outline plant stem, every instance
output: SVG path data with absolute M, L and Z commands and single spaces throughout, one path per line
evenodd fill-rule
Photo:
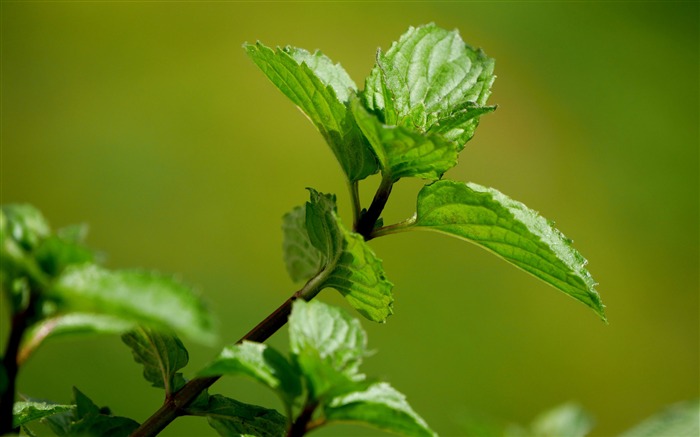
M 19 369 L 18 358 L 19 349 L 23 335 L 29 324 L 29 321 L 33 314 L 34 304 L 33 300 L 30 296 L 30 302 L 24 310 L 18 312 L 12 316 L 10 334 L 2 360 L 7 384 L 0 395 L 0 435 L 11 433 L 19 433 L 19 428 L 13 428 L 13 407 L 15 398 L 16 386 L 16 380 Z
M 307 432 L 309 423 L 310 423 L 314 412 L 319 404 L 316 403 L 308 403 L 304 408 L 300 414 L 292 425 L 287 434 L 287 437 L 301 437 Z
M 416 214 L 408 219 L 388 226 L 386 226 L 373 230 L 371 234 L 369 239 L 371 239 L 379 237 L 396 233 L 403 232 L 411 230 L 413 225 L 416 223 L 417 218 Z
M 356 181 L 348 184 L 350 193 L 353 215 L 353 228 L 356 228 L 361 217 L 361 203 L 359 193 L 359 183 Z
M 132 433 L 130 437 L 141 437 L 154 436 L 161 431 L 170 423 L 183 413 L 183 409 L 196 399 L 198 395 L 216 382 L 221 376 L 200 377 L 189 381 L 177 392 L 171 395 L 156 412 L 145 421 Z M 308 301 L 314 298 L 318 293 L 327 273 L 323 270 L 320 274 L 309 280 L 305 286 L 288 299 L 284 303 L 237 342 L 247 341 L 263 342 L 285 325 L 291 312 L 293 302 L 297 299 Z M 367 212 L 360 216 L 359 196 L 357 183 L 351 184 L 351 193 L 353 197 L 353 208 L 358 218 L 354 229 L 367 240 L 373 238 L 372 232 L 386 204 L 393 186 L 393 179 L 384 175 L 379 187 Z M 311 419 L 310 415 L 304 424 L 304 432 L 306 432 L 306 425 Z
M 182 414 L 182 410 L 195 400 L 199 394 L 215 383 L 221 376 L 216 376 L 195 378 L 189 381 L 178 391 L 165 400 L 162 406 L 137 429 L 130 436 L 137 437 L 154 436 L 160 432 L 170 423 Z M 301 299 L 308 301 L 314 298 L 320 291 L 320 286 L 325 276 L 323 272 L 307 282 L 304 287 L 295 293 L 266 318 L 240 339 L 237 344 L 246 341 L 263 342 L 285 325 L 291 312 L 294 300 Z
M 365 241 L 371 239 L 371 234 L 378 219 L 379 219 L 391 193 L 393 185 L 393 179 L 385 174 L 384 173 L 379 187 L 368 210 L 363 214 L 355 227 L 355 231 L 364 237 Z

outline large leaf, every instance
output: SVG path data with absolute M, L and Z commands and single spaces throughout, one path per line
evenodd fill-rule
M 382 123 L 375 115 L 368 112 L 356 98 L 351 102 L 351 107 L 358 125 L 370 143 L 379 161 L 384 175 L 395 181 L 403 177 L 417 177 L 434 180 L 439 178 L 449 169 L 456 165 L 459 148 L 455 143 L 435 134 L 430 133 L 426 134 L 403 126 L 388 126 Z
M 329 393 L 342 392 L 366 378 L 359 371 L 359 367 L 366 352 L 366 335 L 358 321 L 339 308 L 329 306 L 317 301 L 305 302 L 300 300 L 295 302 L 289 321 L 290 348 L 292 356 L 298 365 L 307 381 L 311 399 L 319 399 Z
M 383 322 L 392 312 L 393 297 L 391 291 L 393 285 L 386 279 L 381 262 L 359 234 L 346 230 L 341 224 L 337 215 L 334 196 L 321 194 L 310 188 L 310 201 L 302 208 L 297 208 L 285 216 L 284 225 L 284 252 L 287 268 L 293 280 L 306 279 L 313 279 L 319 289 L 331 287 L 342 293 L 353 307 L 364 316 L 373 321 Z
M 620 437 L 695 437 L 700 435 L 700 401 L 696 400 L 683 402 L 667 407 L 662 411 L 655 414 L 641 423 L 623 433 Z
M 174 330 L 184 334 L 193 339 L 207 343 L 214 342 L 213 323 L 210 314 L 199 297 L 188 287 L 172 278 L 153 273 L 133 271 L 120 271 L 112 272 L 92 265 L 68 267 L 58 278 L 50 291 L 50 296 L 58 302 L 59 310 L 105 314 L 153 327 Z
M 13 427 L 15 428 L 33 421 L 59 413 L 70 411 L 76 406 L 72 405 L 64 405 L 45 402 L 29 401 L 16 401 L 13 406 Z
M 123 342 L 131 349 L 135 361 L 144 367 L 143 374 L 144 378 L 151 383 L 153 387 L 163 388 L 167 396 L 179 389 L 184 380 L 181 373 L 176 372 L 187 365 L 189 358 L 188 351 L 177 336 L 140 326 L 122 335 Z
M 271 81 L 278 88 L 307 115 L 326 140 L 350 181 L 357 181 L 375 173 L 378 169 L 376 160 L 355 122 L 347 106 L 348 98 L 357 90 L 355 85 L 340 65 L 336 64 L 319 52 L 313 54 L 301 49 L 290 47 L 273 50 L 259 42 L 254 45 L 247 43 L 244 47 L 250 57 Z
M 457 31 L 448 31 L 431 24 L 410 29 L 385 53 L 378 52 L 377 63 L 366 82 L 364 96 L 368 108 L 379 115 L 385 124 L 406 126 L 425 132 L 433 130 L 444 134 L 461 148 L 472 136 L 480 115 L 493 109 L 482 109 L 490 93 L 490 88 L 495 78 L 493 74 L 494 61 L 479 50 L 474 50 L 463 42 Z
M 423 188 L 418 196 L 417 215 L 413 228 L 436 231 L 467 240 L 488 249 L 516 266 L 537 277 L 590 307 L 605 321 L 604 307 L 595 288 L 595 282 L 585 267 L 587 261 L 571 246 L 571 242 L 535 211 L 495 190 L 472 183 L 467 184 L 450 181 L 438 181 Z
M 545 412 L 537 417 L 530 426 L 531 430 L 529 435 L 535 435 L 539 437 L 585 437 L 590 432 L 594 425 L 594 421 L 590 414 L 583 410 L 579 405 L 572 403 L 567 403 Z
M 245 341 L 240 344 L 225 347 L 218 357 L 199 372 L 199 376 L 226 375 L 245 375 L 253 378 L 278 392 L 288 407 L 292 405 L 295 399 L 301 394 L 302 390 L 300 378 L 297 372 L 282 354 L 264 344 Z
M 207 417 L 209 424 L 216 430 L 219 435 L 229 437 L 247 436 L 266 437 L 279 437 L 284 435 L 287 427 L 287 419 L 277 411 L 243 403 L 221 395 L 211 395 L 207 405 L 187 409 L 188 414 Z
M 391 432 L 408 436 L 431 436 L 436 435 L 419 415 L 415 413 L 406 400 L 405 396 L 386 383 L 376 383 L 362 391 L 348 393 L 332 399 L 324 409 L 327 420 L 331 421 L 356 422 L 376 427 Z

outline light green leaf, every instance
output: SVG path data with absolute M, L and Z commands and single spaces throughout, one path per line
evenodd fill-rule
M 697 437 L 700 433 L 700 403 L 697 399 L 672 405 L 657 413 L 631 429 L 623 433 L 620 437 Z
M 51 232 L 49 225 L 39 210 L 28 204 L 9 204 L 1 206 L 2 224 L 2 241 L 6 238 L 10 238 L 19 244 L 25 251 L 31 251 L 38 246 L 41 241 L 49 236 Z
M 243 403 L 221 395 L 211 395 L 208 404 L 204 407 L 188 408 L 188 414 L 207 417 L 209 425 L 216 430 L 219 435 L 229 437 L 247 436 L 266 437 L 280 437 L 285 435 L 287 424 L 287 419 L 277 411 Z
M 363 391 L 350 393 L 334 398 L 325 406 L 324 411 L 328 421 L 357 422 L 395 433 L 408 436 L 432 436 L 436 435 L 419 415 L 415 413 L 406 400 L 405 396 L 386 383 L 376 383 Z
M 373 321 L 382 322 L 392 313 L 393 297 L 391 291 L 393 284 L 385 278 L 381 262 L 359 234 L 346 230 L 341 224 L 337 215 L 334 196 L 322 194 L 310 189 L 310 200 L 303 209 L 298 208 L 285 216 L 284 229 L 285 260 L 292 279 L 308 279 L 316 281 L 319 290 L 328 287 L 334 288 L 344 295 L 350 304 L 364 316 Z
M 535 435 L 539 437 L 584 437 L 590 432 L 594 424 L 593 418 L 584 410 L 578 405 L 572 403 L 568 403 L 547 411 L 536 418 L 531 425 L 531 430 L 530 435 Z
M 327 305 L 317 301 L 306 302 L 298 300 L 294 304 L 289 320 L 290 349 L 293 360 L 297 363 L 307 381 L 307 385 L 312 399 L 319 399 L 323 396 L 339 391 L 344 392 L 347 387 L 365 379 L 364 375 L 359 372 L 359 367 L 366 352 L 367 337 L 358 320 L 351 317 L 341 309 Z
M 323 259 L 321 254 L 311 243 L 306 227 L 306 209 L 303 205 L 295 208 L 283 217 L 283 251 L 286 268 L 292 280 L 296 282 L 309 279 L 321 270 Z
M 199 372 L 199 376 L 228 375 L 245 375 L 253 378 L 276 391 L 280 395 L 287 406 L 291 407 L 295 399 L 301 395 L 302 390 L 300 378 L 297 372 L 282 354 L 264 344 L 245 341 L 240 344 L 226 347 L 216 359 Z
M 37 248 L 34 253 L 34 257 L 42 270 L 51 277 L 58 275 L 68 266 L 89 263 L 93 262 L 94 256 L 92 252 L 81 244 L 61 238 L 55 235 L 51 235 L 44 240 Z
M 273 50 L 259 42 L 254 45 L 250 44 L 244 45 L 246 52 L 275 86 L 306 114 L 326 140 L 336 157 L 347 177 L 352 182 L 357 181 L 377 172 L 378 166 L 375 158 L 366 141 L 359 130 L 347 106 L 348 97 L 355 93 L 356 87 L 342 67 L 318 52 L 311 54 L 304 50 L 291 47 Z
M 477 107 L 484 106 L 490 93 L 490 88 L 495 78 L 493 74 L 494 61 L 479 50 L 474 50 L 463 42 L 457 31 L 448 31 L 431 24 L 410 29 L 385 53 L 378 52 L 377 63 L 366 82 L 364 94 L 367 107 L 379 116 L 385 124 L 409 127 L 425 132 L 432 130 L 444 134 L 449 131 L 448 138 L 456 142 L 460 150 L 471 137 L 478 122 L 479 112 L 459 113 L 470 105 Z M 442 123 L 450 127 L 445 129 L 438 128 Z
M 164 388 L 167 397 L 179 389 L 184 380 L 181 373 L 176 372 L 187 365 L 189 358 L 188 351 L 177 336 L 140 326 L 122 335 L 122 341 L 131 349 L 135 361 L 144 367 L 143 374 L 144 378 L 151 383 L 153 387 Z
M 190 288 L 172 278 L 153 273 L 133 271 L 120 271 L 112 272 L 92 265 L 68 267 L 56 281 L 50 291 L 50 296 L 58 302 L 59 311 L 65 312 L 69 311 L 105 314 L 156 328 L 174 330 L 201 342 L 210 343 L 214 341 L 213 322 L 210 314 L 199 297 L 194 294 Z
M 403 177 L 416 177 L 434 180 L 438 179 L 449 169 L 457 164 L 458 148 L 455 143 L 435 134 L 425 134 L 403 126 L 391 126 L 385 125 L 374 115 L 368 112 L 362 105 L 358 99 L 354 99 L 350 104 L 357 123 L 372 147 L 380 163 L 381 168 L 384 175 L 395 181 Z
M 418 197 L 416 222 L 409 228 L 432 230 L 467 240 L 485 248 L 525 271 L 537 277 L 590 307 L 605 321 L 604 307 L 595 288 L 595 282 L 585 267 L 586 260 L 571 246 L 571 242 L 535 211 L 495 190 L 472 183 L 465 184 L 452 181 L 438 181 L 423 188 Z
M 17 427 L 36 420 L 55 414 L 72 410 L 76 406 L 72 405 L 63 405 L 45 402 L 27 401 L 17 401 L 13 406 L 13 427 Z

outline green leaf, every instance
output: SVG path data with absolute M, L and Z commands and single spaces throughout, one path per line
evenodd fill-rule
M 133 328 L 135 323 L 120 318 L 102 314 L 80 313 L 68 313 L 41 320 L 40 322 L 34 325 L 25 333 L 24 340 L 24 344 L 30 344 L 52 338 L 67 336 L 77 336 L 103 334 L 119 334 Z
M 37 263 L 45 273 L 51 276 L 55 276 L 59 274 L 67 267 L 71 265 L 76 265 L 93 262 L 94 258 L 92 251 L 78 243 L 55 236 L 51 235 L 41 243 L 34 253 Z
M 358 99 L 354 99 L 350 104 L 357 123 L 372 147 L 379 161 L 383 173 L 389 177 L 393 182 L 403 177 L 417 177 L 434 180 L 439 179 L 443 173 L 457 164 L 458 148 L 455 143 L 435 134 L 424 134 L 406 127 L 385 125 L 374 115 L 368 112 L 362 105 Z
M 207 407 L 187 408 L 188 414 L 207 417 L 209 425 L 216 430 L 219 435 L 228 437 L 239 436 L 278 437 L 285 435 L 287 424 L 287 419 L 277 411 L 243 403 L 221 395 L 211 395 Z
M 291 47 L 273 50 L 259 42 L 254 45 L 250 44 L 244 45 L 246 52 L 275 86 L 306 114 L 322 135 L 331 148 L 347 177 L 352 182 L 357 181 L 377 172 L 378 166 L 374 156 L 356 124 L 347 106 L 348 98 L 355 93 L 356 87 L 342 67 L 336 64 L 319 52 L 311 54 L 304 50 Z
M 177 372 L 188 364 L 189 356 L 187 350 L 178 337 L 148 328 L 142 327 L 137 328 L 122 335 L 122 340 L 132 351 L 134 359 L 137 363 L 142 364 L 144 368 L 143 373 L 144 378 L 151 383 L 153 387 L 163 388 L 167 396 L 179 389 L 184 381 L 182 374 Z
M 461 111 L 470 106 L 483 107 L 490 93 L 490 88 L 495 78 L 493 74 L 494 61 L 479 50 L 474 50 L 463 42 L 457 31 L 448 31 L 431 24 L 415 28 L 411 27 L 386 53 L 378 52 L 376 64 L 366 82 L 364 94 L 367 107 L 379 116 L 386 125 L 398 125 L 426 132 L 433 130 L 442 134 L 449 132 L 448 138 L 456 142 L 460 150 L 471 137 L 481 114 L 473 111 L 469 114 Z M 443 124 L 448 125 L 449 129 L 437 127 Z
M 105 407 L 100 408 L 84 394 L 74 387 L 75 409 L 45 417 L 41 420 L 48 424 L 58 436 L 82 436 L 127 437 L 140 425 L 135 421 L 125 417 L 111 415 L 109 409 Z
M 315 275 L 321 270 L 323 261 L 321 253 L 312 246 L 306 227 L 306 209 L 303 205 L 295 208 L 283 217 L 283 251 L 285 264 L 288 272 L 292 280 L 296 282 L 307 280 Z
M 367 337 L 358 320 L 351 317 L 341 309 L 327 305 L 317 301 L 306 302 L 298 300 L 294 304 L 289 320 L 290 348 L 293 360 L 297 363 L 307 381 L 307 385 L 312 399 L 319 399 L 323 396 L 339 391 L 344 392 L 348 386 L 354 386 L 356 382 L 364 380 L 365 376 L 359 372 L 359 367 L 366 352 Z
M 13 406 L 13 427 L 18 427 L 33 421 L 62 412 L 70 411 L 76 406 L 72 405 L 63 405 L 45 402 L 27 401 L 17 401 Z
M 695 437 L 700 435 L 700 403 L 697 399 L 672 405 L 657 413 L 631 429 L 623 433 L 620 437 L 658 437 L 662 436 L 685 437 Z
M 303 209 L 297 208 L 285 216 L 284 225 L 284 252 L 287 268 L 293 280 L 306 279 L 314 280 L 319 290 L 328 287 L 334 288 L 344 295 L 350 304 L 364 316 L 373 321 L 382 322 L 392 313 L 393 297 L 391 291 L 393 284 L 386 279 L 381 262 L 359 234 L 346 230 L 339 221 L 334 196 L 322 194 L 310 189 L 310 200 Z
M 595 288 L 595 282 L 585 267 L 586 261 L 571 245 L 570 241 L 541 216 L 521 203 L 513 200 L 496 190 L 471 183 L 465 184 L 452 181 L 438 181 L 423 188 L 419 193 L 416 220 L 409 228 L 432 230 L 467 240 L 485 248 L 525 271 L 537 277 L 590 307 L 605 321 L 604 307 Z
M 349 393 L 332 399 L 324 409 L 328 421 L 357 422 L 395 433 L 410 436 L 432 436 L 436 435 L 419 415 L 415 413 L 406 400 L 405 396 L 386 383 L 378 383 L 372 385 L 364 391 Z
M 1 206 L 2 218 L 2 241 L 6 238 L 10 238 L 19 244 L 22 249 L 26 251 L 31 251 L 38 246 L 41 241 L 49 236 L 51 231 L 48 223 L 38 209 L 28 204 L 10 204 Z
M 214 342 L 213 322 L 210 314 L 199 297 L 194 294 L 190 288 L 172 278 L 153 273 L 133 271 L 120 271 L 112 272 L 93 265 L 68 267 L 58 278 L 50 291 L 50 296 L 58 302 L 60 312 L 72 311 L 104 314 L 156 328 L 174 330 L 201 342 L 210 343 Z
M 578 405 L 572 403 L 568 403 L 545 412 L 536 418 L 531 425 L 531 430 L 530 435 L 535 435 L 539 437 L 584 437 L 590 432 L 594 424 L 593 418 L 584 410 Z
M 300 376 L 283 355 L 264 344 L 245 341 L 240 344 L 226 347 L 216 359 L 199 372 L 199 376 L 228 375 L 245 375 L 251 377 L 276 391 L 281 397 L 287 406 L 291 407 L 294 401 L 302 392 Z

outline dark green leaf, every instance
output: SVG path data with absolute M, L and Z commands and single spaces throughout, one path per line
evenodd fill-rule
M 419 194 L 416 221 L 411 227 L 436 231 L 467 240 L 488 249 L 516 266 L 537 277 L 590 307 L 605 321 L 604 307 L 595 288 L 595 282 L 585 267 L 586 261 L 571 245 L 569 240 L 538 214 L 521 203 L 513 200 L 496 190 L 471 183 L 466 184 L 450 181 L 438 181 L 423 188 Z
M 214 341 L 213 324 L 210 314 L 199 297 L 194 294 L 190 288 L 172 278 L 153 273 L 130 271 L 111 272 L 92 265 L 70 267 L 63 272 L 54 284 L 50 294 L 59 303 L 59 310 L 106 314 L 155 328 L 175 330 L 186 335 L 195 340 L 210 343 Z
M 352 318 L 345 312 L 338 308 L 327 305 L 317 301 L 305 302 L 300 300 L 295 302 L 289 321 L 290 348 L 293 359 L 298 365 L 307 381 L 307 385 L 312 399 L 318 399 L 327 394 L 339 390 L 344 391 L 346 387 L 363 380 L 365 376 L 359 372 L 359 367 L 366 352 L 366 335 L 357 319 Z
M 456 142 L 460 150 L 472 136 L 480 115 L 473 111 L 470 116 L 459 112 L 470 106 L 480 107 L 485 105 L 495 76 L 493 75 L 494 61 L 479 50 L 474 50 L 463 42 L 457 31 L 448 31 L 431 24 L 415 28 L 411 28 L 385 53 L 379 52 L 376 65 L 367 80 L 364 92 L 367 108 L 379 115 L 385 125 L 400 125 L 426 132 L 432 129 L 436 132 L 443 133 L 449 132 L 448 138 Z M 450 127 L 444 129 L 438 128 L 442 123 Z
M 395 181 L 403 177 L 416 177 L 434 180 L 439 179 L 444 172 L 456 165 L 459 150 L 457 144 L 438 135 L 432 134 L 427 134 L 402 126 L 391 126 L 385 125 L 374 115 L 368 112 L 362 105 L 358 99 L 354 99 L 350 104 L 357 123 L 372 147 L 379 161 L 383 174 Z
M 354 182 L 375 173 L 378 169 L 376 159 L 358 128 L 347 106 L 348 97 L 355 93 L 356 87 L 345 71 L 319 52 L 311 54 L 304 50 L 290 47 L 273 50 L 258 42 L 254 45 L 247 44 L 243 47 L 251 58 L 272 82 L 278 88 L 309 117 L 328 143 L 349 180 Z
M 697 437 L 700 433 L 700 402 L 697 400 L 682 402 L 671 406 L 645 420 L 641 423 L 629 430 L 623 433 L 620 437 Z
M 72 410 L 76 406 L 72 405 L 63 405 L 45 402 L 29 401 L 17 401 L 13 406 L 13 427 L 17 427 L 36 420 L 59 413 Z
M 364 316 L 373 321 L 383 322 L 392 312 L 393 297 L 391 291 L 393 284 L 386 279 L 381 262 L 359 234 L 346 230 L 340 222 L 336 211 L 335 196 L 321 194 L 310 188 L 310 200 L 303 209 L 297 208 L 285 217 L 284 232 L 285 240 L 284 244 L 287 267 L 293 279 L 312 279 L 318 282 L 319 289 L 330 287 L 335 288 L 344 295 L 350 304 Z
M 277 411 L 257 406 L 245 404 L 230 398 L 220 395 L 211 395 L 207 407 L 189 408 L 187 412 L 192 415 L 205 416 L 210 424 L 221 436 L 232 437 L 237 436 L 278 437 L 285 435 L 287 424 L 287 419 Z
M 332 399 L 324 409 L 328 421 L 357 422 L 395 433 L 410 436 L 431 436 L 436 435 L 428 426 L 422 418 L 415 413 L 407 402 L 405 396 L 386 383 L 378 383 L 372 385 L 364 391 L 349 393 Z
M 49 425 L 58 436 L 110 437 L 128 437 L 140 424 L 129 418 L 111 415 L 108 408 L 101 408 L 76 388 L 74 388 L 74 396 L 76 405 L 74 410 L 55 414 L 41 419 Z
M 253 378 L 278 392 L 287 406 L 291 407 L 295 399 L 301 395 L 302 390 L 300 378 L 297 372 L 282 354 L 264 344 L 245 341 L 243 343 L 226 347 L 216 359 L 199 372 L 199 376 L 226 375 L 246 375 Z
M 131 348 L 135 361 L 144 367 L 143 374 L 144 378 L 151 383 L 153 387 L 163 388 L 167 396 L 179 389 L 184 382 L 181 374 L 176 372 L 187 365 L 189 357 L 186 348 L 176 336 L 140 326 L 122 335 L 123 342 Z

